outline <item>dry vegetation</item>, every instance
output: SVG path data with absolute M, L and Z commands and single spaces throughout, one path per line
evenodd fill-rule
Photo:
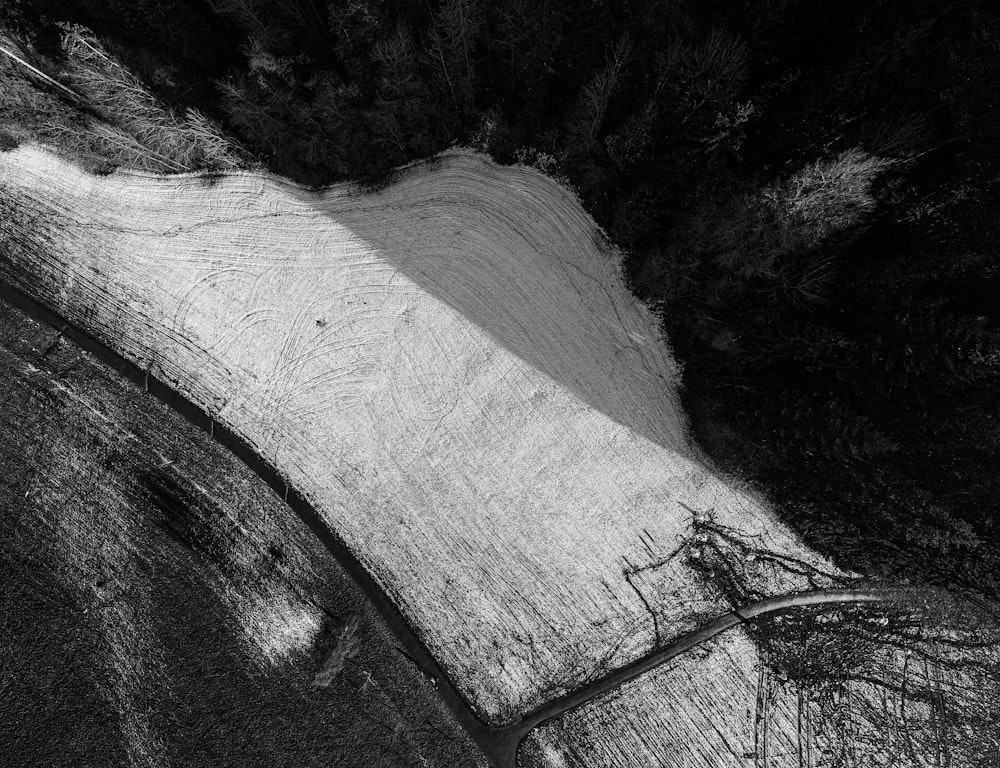
M 358 191 L 345 185 L 320 198 L 273 181 L 223 179 L 213 199 L 191 178 L 172 186 L 118 177 L 103 187 L 37 155 L 0 185 L 0 271 L 149 367 L 251 441 L 318 504 L 415 622 L 483 715 L 503 721 L 661 643 L 728 605 L 775 592 L 842 581 L 846 576 L 801 546 L 750 493 L 714 476 L 691 445 L 675 395 L 679 374 L 650 316 L 627 298 L 619 271 L 606 268 L 594 223 L 519 171 L 504 174 L 452 154 L 428 189 L 420 167 L 392 191 L 349 201 Z M 584 77 L 555 129 L 534 138 L 557 153 L 513 145 L 500 109 L 484 113 L 476 143 L 560 175 L 565 168 L 617 237 L 655 246 L 636 261 L 635 285 L 647 296 L 685 309 L 673 323 L 714 355 L 767 359 L 786 342 L 797 358 L 854 347 L 845 339 L 780 329 L 777 350 L 745 349 L 743 324 L 716 319 L 727 308 L 773 304 L 806 313 L 828 301 L 844 246 L 876 208 L 875 181 L 924 141 L 912 127 L 808 163 L 783 178 L 728 186 L 708 181 L 689 205 L 688 189 L 704 170 L 692 156 L 737 158 L 755 103 L 738 101 L 751 60 L 750 48 L 721 27 L 664 45 L 609 27 L 603 51 L 583 68 L 556 66 Z M 885 615 L 793 613 L 722 640 L 542 729 L 528 745 L 528 756 L 549 766 L 604 765 L 979 766 L 998 762 L 995 616 L 963 627 L 973 608 L 935 595 L 927 610 Z M 473 2 L 444 2 L 421 43 L 404 23 L 388 24 L 362 4 L 332 5 L 327 19 L 291 2 L 269 23 L 252 0 L 219 1 L 211 9 L 249 33 L 246 70 L 219 82 L 228 120 L 277 165 L 324 178 L 423 154 L 477 115 L 477 39 L 497 33 Z M 0 42 L 24 61 L 0 57 L 0 145 L 38 138 L 91 170 L 166 173 L 247 167 L 252 159 L 201 112 L 169 110 L 86 29 L 64 28 L 62 68 L 6 37 Z M 69 689 L 98 714 L 57 714 L 97 733 L 113 721 L 123 737 L 105 753 L 144 766 L 171 749 L 170 729 L 147 712 L 147 687 L 162 678 L 164 640 L 133 565 L 136 515 L 98 521 L 88 507 L 70 504 L 45 538 L 46 559 L 24 594 L 7 584 L 7 601 L 45 593 L 38 620 L 68 632 L 48 597 L 79 582 L 92 582 L 94 595 L 61 604 L 100 638 L 89 649 L 96 685 L 40 677 L 41 696 Z M 165 516 L 164 535 L 219 571 L 196 585 L 221 607 L 246 667 L 260 674 L 312 649 L 298 689 L 385 691 L 363 664 L 363 623 L 354 617 L 332 622 L 260 575 L 261 541 L 246 547 L 257 559 L 234 557 L 244 531 L 211 519 L 202 488 L 175 479 L 167 462 L 140 478 L 145 501 Z M 782 391 L 779 444 L 841 462 L 883 463 L 901 445 L 863 418 L 845 417 L 842 402 Z M 888 352 L 885 367 L 908 393 L 936 354 L 955 379 L 969 380 L 998 358 L 977 325 L 924 321 L 936 346 L 900 363 Z M 919 549 L 975 551 L 982 543 L 966 521 L 909 526 L 911 498 L 901 527 Z M 328 45 L 335 31 L 338 57 L 367 72 L 297 78 Z M 405 761 L 409 723 L 385 696 L 394 713 L 387 751 Z M 702 148 L 665 168 L 656 132 Z M 278 56 L 297 29 L 314 29 L 310 55 Z M 48 458 L 52 467 L 81 469 L 90 458 L 73 446 Z M 98 536 L 108 543 L 97 562 L 117 575 L 105 579 L 82 554 Z M 426 96 L 439 92 L 447 119 L 426 120 Z M 38 519 L 68 492 L 54 479 L 52 495 L 27 520 Z M 503 190 L 463 200 L 485 177 Z M 81 211 L 76 201 L 88 193 L 108 206 Z M 48 83 L 23 65 L 29 60 L 61 81 Z M 85 403 L 62 383 L 48 394 Z M 129 507 L 129 489 L 110 497 L 114 509 Z M 534 56 L 557 78 L 549 53 Z
M 16 140 L 42 141 L 87 167 L 104 172 L 118 167 L 166 173 L 202 170 L 224 171 L 253 165 L 250 155 L 222 131 L 215 122 L 193 107 L 180 117 L 159 103 L 145 84 L 119 63 L 85 27 L 63 24 L 62 53 L 65 57 L 62 71 L 31 48 L 19 44 L 13 36 L 0 33 L 0 43 L 6 50 L 0 57 L 0 78 L 5 92 L 0 102 L 0 126 Z
M 358 636 L 359 624 L 357 619 L 350 618 L 335 635 L 335 640 L 313 681 L 313 686 L 327 688 L 344 671 L 348 664 L 353 662 L 361 648 L 361 642 Z
M 482 758 L 441 704 L 436 692 L 400 653 L 356 587 L 301 522 L 260 480 L 206 435 L 47 328 L 0 303 L 0 466 L 0 613 L 0 739 L 7 766 L 81 766 L 312 766 L 390 767 L 484 765 Z M 335 670 L 331 657 L 349 662 Z
M 1000 688 L 1000 617 L 986 605 L 940 592 L 921 591 L 887 610 L 856 607 L 798 609 L 761 619 L 723 635 L 604 696 L 541 726 L 523 743 L 523 764 L 549 768 L 634 768 L 651 765 L 676 768 L 753 765 L 757 768 L 976 768 L 993 765 L 1000 755 Z
M 248 164 L 249 158 L 214 122 L 195 109 L 189 109 L 182 119 L 160 105 L 147 87 L 112 57 L 89 31 L 78 26 L 66 26 L 62 43 L 67 59 L 66 80 L 79 92 L 85 103 L 104 119 L 89 121 L 89 131 L 79 132 L 57 125 L 51 126 L 62 146 L 78 146 L 84 153 L 88 150 L 107 158 L 116 166 L 157 172 L 172 173 L 202 169 L 231 170 Z
M 713 474 L 689 440 L 676 393 L 678 372 L 652 315 L 629 294 L 613 256 L 575 198 L 533 170 L 497 167 L 470 152 L 453 153 L 407 172 L 394 186 L 366 195 L 347 185 L 313 194 L 268 177 L 236 173 L 207 184 L 196 177 L 88 176 L 46 154 L 26 148 L 3 156 L 0 184 L 18 212 L 3 230 L 9 246 L 2 273 L 164 380 L 247 440 L 317 507 L 410 618 L 450 676 L 486 719 L 503 722 L 693 627 L 699 615 L 725 609 L 728 598 L 677 552 L 706 510 L 734 538 L 826 568 L 774 519 L 761 499 Z M 794 571 L 760 567 L 752 589 L 770 595 L 809 585 Z
M 678 220 L 673 245 L 663 248 L 658 259 L 650 259 L 636 276 L 638 290 L 645 294 L 655 283 L 664 301 L 676 300 L 692 289 L 693 274 L 709 265 L 719 275 L 712 293 L 721 300 L 730 292 L 745 289 L 750 282 L 765 280 L 776 284 L 802 306 L 818 301 L 833 275 L 833 264 L 827 259 L 814 257 L 804 266 L 799 258 L 804 253 L 812 254 L 835 235 L 853 230 L 863 223 L 877 205 L 871 188 L 878 177 L 898 163 L 893 160 L 875 156 L 854 148 L 829 160 L 813 162 L 788 177 L 755 190 L 706 200 Z

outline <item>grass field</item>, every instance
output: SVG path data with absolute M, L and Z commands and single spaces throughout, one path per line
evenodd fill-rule
M 347 185 L 315 193 L 271 177 L 246 173 L 221 176 L 88 175 L 38 148 L 23 147 L 0 156 L 0 200 L 5 212 L 2 275 L 166 381 L 247 441 L 321 512 L 405 613 L 451 677 L 484 718 L 500 723 L 683 632 L 736 599 L 808 587 L 807 570 L 826 567 L 773 517 L 763 502 L 712 472 L 690 441 L 677 394 L 679 374 L 653 315 L 632 297 L 621 277 L 618 260 L 573 196 L 528 168 L 501 168 L 472 153 L 456 151 L 408 170 L 386 189 L 366 191 Z M 736 547 L 746 561 L 737 593 L 699 560 L 706 525 Z M 800 574 L 782 566 L 791 556 L 808 566 Z
M 483 759 L 445 709 L 432 685 L 397 648 L 354 584 L 288 507 L 243 465 L 201 431 L 47 328 L 0 302 L 0 527 L 0 763 L 18 767 L 275 766 L 442 766 L 482 766 Z

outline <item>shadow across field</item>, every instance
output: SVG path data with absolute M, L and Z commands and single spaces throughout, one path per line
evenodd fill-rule
M 681 375 L 654 314 L 640 305 L 627 287 L 619 255 L 571 192 L 536 172 L 522 167 L 500 167 L 473 153 L 457 152 L 402 170 L 390 186 L 366 191 L 364 195 L 333 194 L 286 185 L 283 191 L 342 226 L 377 253 L 377 257 L 519 359 L 593 409 L 653 443 L 693 457 L 677 395 Z

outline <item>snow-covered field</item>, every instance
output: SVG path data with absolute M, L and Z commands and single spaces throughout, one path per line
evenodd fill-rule
M 529 169 L 499 167 L 478 155 L 458 150 L 405 171 L 398 182 L 376 193 L 344 185 L 317 194 L 273 177 L 240 173 L 212 179 L 125 174 L 91 177 L 36 147 L 0 154 L 0 238 L 9 240 L 0 261 L 0 277 L 18 284 L 173 386 L 249 442 L 316 506 L 398 604 L 456 684 L 483 717 L 501 723 L 697 625 L 705 615 L 729 606 L 689 557 L 695 512 L 758 549 L 784 553 L 823 567 L 771 514 L 764 503 L 712 472 L 691 443 L 677 395 L 679 371 L 651 313 L 628 293 L 616 258 L 576 199 L 552 181 Z M 754 589 L 774 595 L 806 584 L 761 568 Z
M 990 764 L 1000 747 L 996 674 L 998 661 L 995 616 L 984 626 L 972 618 L 980 609 L 966 602 L 962 610 L 969 621 L 960 630 L 952 617 L 943 627 L 927 614 L 919 632 L 910 632 L 913 615 L 824 612 L 807 617 L 792 613 L 755 624 L 771 641 L 736 627 L 613 690 L 532 730 L 522 745 L 522 764 L 531 768 L 735 768 L 745 766 L 780 768 L 919 768 L 948 765 L 972 768 Z
M 643 765 L 664 768 L 726 768 L 743 765 L 766 765 L 775 768 L 799 768 L 801 752 L 817 751 L 810 715 L 813 708 L 805 704 L 805 717 L 800 717 L 803 705 L 794 686 L 782 686 L 773 681 L 754 643 L 740 628 L 729 632 L 631 682 L 621 688 L 535 730 L 526 741 L 523 750 L 540 764 L 553 768 L 638 768 Z

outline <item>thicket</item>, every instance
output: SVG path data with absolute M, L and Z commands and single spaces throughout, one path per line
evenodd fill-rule
M 973 585 L 995 595 L 1000 585 L 1000 499 L 999 301 L 997 188 L 1000 134 L 994 90 L 1000 76 L 1000 9 L 991 0 L 699 0 L 416 0 L 59 0 L 43 4 L 21 0 L 3 21 L 35 30 L 37 48 L 61 56 L 49 30 L 53 21 L 82 22 L 177 115 L 192 107 L 219 121 L 275 170 L 309 183 L 381 177 L 393 167 L 460 141 L 485 149 L 501 162 L 532 161 L 568 179 L 612 239 L 630 250 L 628 269 L 638 295 L 657 306 L 685 368 L 685 399 L 700 437 L 720 463 L 767 484 L 796 526 L 816 545 L 851 567 L 936 583 Z
M 818 717 L 805 714 L 805 729 L 800 726 L 797 749 L 804 765 L 865 766 L 980 768 L 995 765 L 1000 741 L 1000 693 L 995 682 L 1000 671 L 1000 626 L 996 609 L 946 592 L 922 589 L 909 600 L 887 608 L 882 615 L 868 607 L 850 607 L 836 611 L 803 610 L 774 615 L 757 622 L 751 630 L 772 671 L 761 675 L 755 720 L 766 721 L 769 698 L 778 690 L 797 695 L 802 712 L 818 712 Z
M 197 109 L 189 107 L 183 117 L 164 107 L 141 80 L 114 58 L 86 28 L 62 23 L 60 40 L 61 68 L 52 60 L 34 55 L 14 38 L 0 34 L 0 127 L 12 149 L 23 137 L 43 141 L 98 173 L 121 167 L 164 173 L 173 173 L 206 169 L 222 171 L 252 164 L 251 156 L 223 132 L 223 128 Z
M 231 170 L 249 162 L 249 156 L 224 135 L 221 128 L 197 109 L 189 107 L 182 118 L 161 105 L 145 85 L 104 49 L 86 28 L 64 24 L 61 46 L 65 56 L 66 66 L 63 77 L 81 97 L 88 109 L 96 113 L 88 119 L 84 130 L 57 124 L 48 126 L 61 145 L 107 158 L 112 164 L 164 173 L 189 171 L 198 169 Z

